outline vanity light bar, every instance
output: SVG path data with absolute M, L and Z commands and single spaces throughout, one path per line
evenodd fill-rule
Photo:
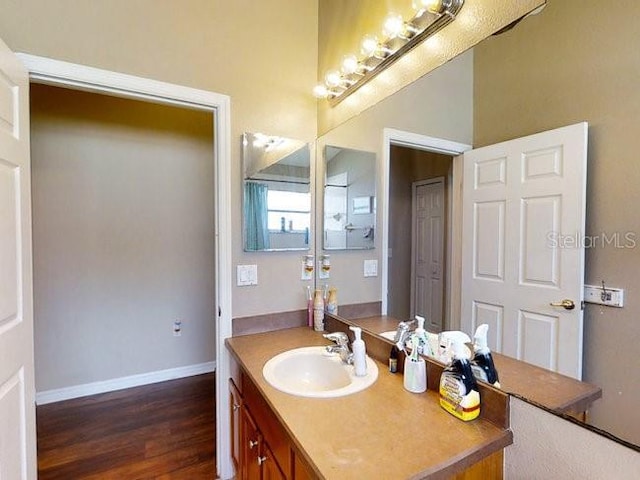
M 341 71 L 335 70 L 327 72 L 324 84 L 317 85 L 313 90 L 314 95 L 319 98 L 327 98 L 331 106 L 337 105 L 348 96 L 360 88 L 418 45 L 453 21 L 464 4 L 464 0 L 414 0 L 412 4 L 417 13 L 407 22 L 403 22 L 401 16 L 392 13 L 387 16 L 383 30 L 385 34 L 385 39 L 382 43 L 373 35 L 366 35 L 363 39 L 360 60 L 353 54 L 345 55 Z M 424 21 L 434 16 L 435 20 L 428 23 Z

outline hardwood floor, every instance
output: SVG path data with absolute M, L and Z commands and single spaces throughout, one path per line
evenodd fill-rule
M 197 376 L 76 399 L 37 407 L 38 461 L 39 480 L 113 479 L 124 480 L 214 479 L 216 475 L 215 460 L 215 414 L 214 373 Z

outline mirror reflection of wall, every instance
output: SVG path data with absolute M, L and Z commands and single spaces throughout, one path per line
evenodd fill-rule
M 244 189 L 243 210 L 243 234 L 245 251 L 264 251 L 309 250 L 311 211 L 310 176 L 310 152 L 309 145 L 301 141 L 255 133 L 245 133 L 242 140 Z
M 325 146 L 324 222 L 324 250 L 373 249 L 376 226 L 376 158 L 375 153 L 332 146 Z

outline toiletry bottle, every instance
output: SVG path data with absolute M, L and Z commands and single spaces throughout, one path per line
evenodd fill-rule
M 428 340 L 427 333 L 424 328 L 425 318 L 421 316 L 416 315 L 415 318 L 419 326 L 416 328 L 414 333 L 417 338 L 417 345 L 413 343 L 413 347 L 417 348 L 419 354 L 427 355 L 432 356 L 430 350 L 430 346 Z
M 311 286 L 307 285 L 306 288 L 307 310 L 307 322 L 309 327 L 313 329 L 314 323 L 314 293 Z
M 327 302 L 327 310 L 326 308 L 327 313 L 335 314 L 339 313 L 338 312 L 337 289 L 333 287 L 329 289 L 329 294 Z
M 349 328 L 354 332 L 355 338 L 352 344 L 353 357 L 354 371 L 356 376 L 365 376 L 367 372 L 366 355 L 366 349 L 364 341 L 361 338 L 361 327 L 351 326 Z
M 318 289 L 315 292 L 313 307 L 314 309 L 314 331 L 324 331 L 324 302 L 322 292 L 322 290 Z
M 476 330 L 474 337 L 474 350 L 475 354 L 472 363 L 472 370 L 477 380 L 484 381 L 500 389 L 498 374 L 489 348 L 487 342 L 488 324 L 481 324 Z
M 441 375 L 439 392 L 440 394 L 440 406 L 453 415 L 465 421 L 469 421 L 477 418 L 480 412 L 480 397 L 477 384 L 474 377 L 471 367 L 470 359 L 467 355 L 464 344 L 457 338 L 453 337 L 451 348 L 453 355 L 453 359 L 450 365 L 446 367 Z
M 391 349 L 389 357 L 389 371 L 392 373 L 397 373 L 398 360 L 399 352 L 398 347 L 394 344 Z

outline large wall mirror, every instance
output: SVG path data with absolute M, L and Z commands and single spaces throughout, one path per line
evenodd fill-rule
M 323 222 L 324 232 L 323 245 L 326 250 L 373 249 L 376 229 L 376 153 L 333 146 L 326 146 L 324 150 L 325 172 Z
M 256 133 L 245 133 L 242 138 L 243 166 L 243 234 L 245 251 L 263 251 L 308 250 L 310 243 L 311 205 L 310 182 L 310 148 L 308 143 L 298 140 Z

